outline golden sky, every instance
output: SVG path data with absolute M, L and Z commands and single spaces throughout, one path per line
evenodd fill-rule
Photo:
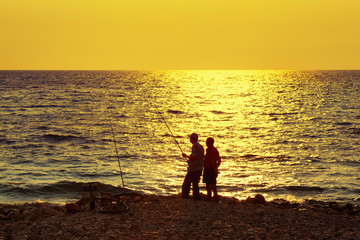
M 360 0 L 354 0 L 0 0 L 0 70 L 94 70 L 203 69 L 360 69 Z

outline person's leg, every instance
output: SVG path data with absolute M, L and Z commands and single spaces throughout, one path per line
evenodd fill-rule
M 215 201 L 218 201 L 219 200 L 218 191 L 217 193 L 217 188 L 216 183 L 217 185 L 217 179 L 218 175 L 217 171 L 212 172 L 214 173 L 214 178 L 212 183 L 213 183 L 211 187 L 212 187 L 212 190 L 214 194 L 214 196 L 213 196 Z
M 206 183 L 207 195 L 208 200 L 212 199 L 211 198 L 211 193 L 212 189 L 211 184 Z
M 188 199 L 189 197 L 191 182 L 191 177 L 189 172 L 188 172 L 185 177 L 183 182 L 182 189 L 182 198 Z
M 214 200 L 217 201 L 219 199 L 217 191 L 217 187 L 216 184 L 210 184 L 212 185 L 211 188 L 214 194 Z
M 194 171 L 196 172 L 192 172 L 193 177 L 192 175 L 193 192 L 193 196 L 194 200 L 200 200 L 200 193 L 199 188 L 200 176 L 201 178 L 202 171 Z
M 207 199 L 210 200 L 211 200 L 211 187 L 209 183 L 209 179 L 210 181 L 209 176 L 210 178 L 209 174 L 209 170 L 208 168 L 204 168 L 203 179 L 203 183 L 207 184 L 206 185 L 207 195 Z

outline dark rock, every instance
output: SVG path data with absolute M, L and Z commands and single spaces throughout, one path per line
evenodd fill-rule
M 292 203 L 291 204 L 289 203 L 293 208 L 296 208 L 300 207 L 301 204 L 296 202 Z
M 266 204 L 266 201 L 263 195 L 257 194 L 254 198 L 254 203 L 261 204 Z
M 1 214 L 0 215 L 0 220 L 10 220 L 9 216 Z
M 340 209 L 340 208 L 337 202 L 329 202 L 328 206 L 330 206 L 328 207 L 334 210 L 339 211 Z
M 77 204 L 73 203 L 69 203 L 65 205 L 66 211 L 68 213 L 76 213 L 80 212 L 80 208 Z
M 0 205 L 0 214 L 5 215 L 7 215 L 7 211 L 2 207 Z
M 266 200 L 265 200 L 264 196 L 263 196 L 259 194 L 257 194 L 254 198 L 248 197 L 246 200 L 246 202 L 256 204 L 266 204 Z
M 353 209 L 353 205 L 350 203 L 347 203 L 340 205 L 340 209 L 343 210 L 352 210 Z

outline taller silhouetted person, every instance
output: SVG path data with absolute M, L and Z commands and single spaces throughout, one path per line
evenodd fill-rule
M 198 142 L 198 134 L 194 133 L 190 135 L 190 141 L 192 144 L 192 150 L 190 156 L 184 153 L 181 155 L 185 158 L 187 158 L 188 168 L 187 173 L 183 182 L 182 189 L 182 198 L 190 198 L 189 196 L 191 184 L 192 184 L 193 190 L 193 199 L 196 200 L 200 200 L 199 183 L 203 168 L 204 160 L 204 149 L 202 145 Z

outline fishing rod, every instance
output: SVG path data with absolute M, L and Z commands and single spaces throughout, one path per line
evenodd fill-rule
M 109 119 L 112 132 L 113 138 L 113 142 L 115 147 L 118 163 L 120 171 L 122 181 L 122 185 L 124 189 L 125 184 L 124 186 L 123 174 L 120 161 L 120 157 L 119 156 L 117 147 L 116 142 L 114 130 L 112 125 L 111 116 L 109 116 Z
M 175 141 L 175 142 L 182 153 L 184 153 L 181 147 L 173 134 L 170 128 L 165 119 L 155 104 L 149 99 L 150 103 L 154 106 L 156 110 L 161 117 L 163 121 L 167 127 L 171 135 Z

